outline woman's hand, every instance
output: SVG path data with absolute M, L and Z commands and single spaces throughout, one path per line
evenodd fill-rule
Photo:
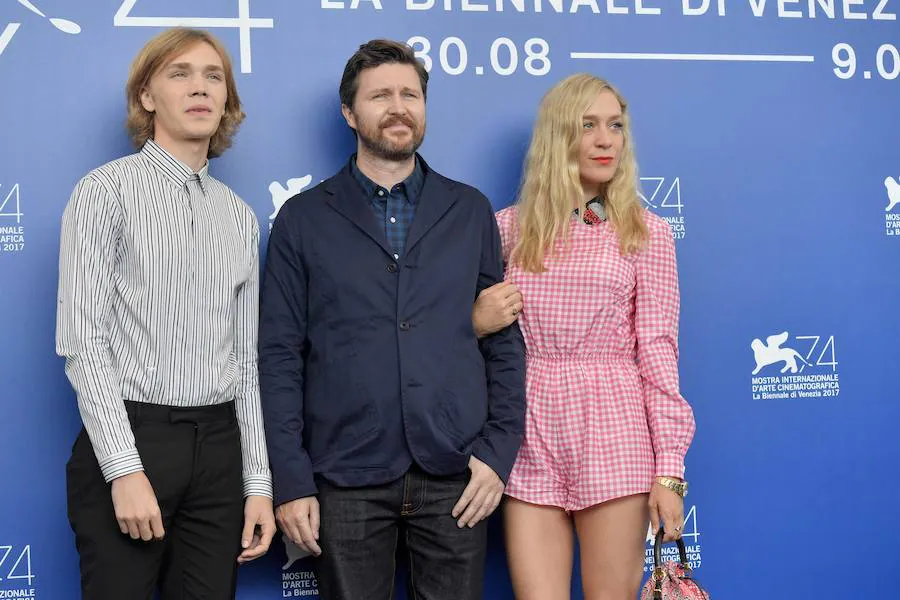
M 648 501 L 652 530 L 655 536 L 659 529 L 661 518 L 665 529 L 664 542 L 671 542 L 681 537 L 684 523 L 684 500 L 679 494 L 656 481 L 653 482 Z
M 516 320 L 523 307 L 522 296 L 514 284 L 508 281 L 504 281 L 483 290 L 479 295 L 474 305 L 472 318 L 474 331 L 479 339 L 505 328 Z

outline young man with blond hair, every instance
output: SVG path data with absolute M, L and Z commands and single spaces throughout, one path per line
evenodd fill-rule
M 164 599 L 233 599 L 237 565 L 265 554 L 274 533 L 271 478 L 266 451 L 257 372 L 258 224 L 252 210 L 224 184 L 210 176 L 208 159 L 224 153 L 243 117 L 229 56 L 221 44 L 207 32 L 180 28 L 166 31 L 151 40 L 135 58 L 127 84 L 128 126 L 139 152 L 96 168 L 79 181 L 66 208 L 62 224 L 56 347 L 75 391 L 84 426 L 75 443 L 67 467 L 68 512 L 80 558 L 82 597 L 91 600 L 150 600 L 158 587 Z

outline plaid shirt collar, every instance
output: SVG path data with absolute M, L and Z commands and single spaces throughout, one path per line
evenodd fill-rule
M 415 160 L 415 166 L 413 172 L 402 182 L 394 186 L 394 190 L 400 186 L 407 203 L 414 204 L 418 202 L 425 181 L 425 168 L 417 153 Z M 384 196 L 379 196 L 378 191 L 383 191 L 385 195 L 393 192 L 378 185 L 365 175 L 357 166 L 357 155 L 355 154 L 351 157 L 350 164 L 351 174 L 364 191 L 367 198 L 377 201 L 384 201 Z

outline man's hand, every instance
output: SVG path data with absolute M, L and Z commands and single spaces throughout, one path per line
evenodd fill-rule
M 161 512 L 153 489 L 143 470 L 114 479 L 111 485 L 111 493 L 116 519 L 123 534 L 128 534 L 134 540 L 140 539 L 147 541 L 154 539 L 159 540 L 163 538 L 165 534 L 162 521 Z
M 485 463 L 473 456 L 469 460 L 469 467 L 472 473 L 470 481 L 452 511 L 452 516 L 458 519 L 458 527 L 474 527 L 477 523 L 491 515 L 500 503 L 505 486 L 499 476 Z
M 523 298 L 515 285 L 508 281 L 503 281 L 481 291 L 474 304 L 472 317 L 474 330 L 478 338 L 497 332 L 511 324 L 516 320 L 523 307 Z
M 263 496 L 250 496 L 245 500 L 244 515 L 244 526 L 241 541 L 242 552 L 238 558 L 238 563 L 243 564 L 251 561 L 264 555 L 269 548 L 276 529 L 271 498 Z
M 294 544 L 316 556 L 321 555 L 321 549 L 318 544 L 320 519 L 319 505 L 316 497 L 312 496 L 294 500 L 278 506 L 275 513 L 279 528 Z

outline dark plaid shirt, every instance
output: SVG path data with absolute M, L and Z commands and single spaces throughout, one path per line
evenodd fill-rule
M 351 161 L 351 173 L 362 188 L 371 204 L 380 223 L 384 223 L 384 230 L 388 244 L 394 254 L 394 259 L 399 259 L 403 254 L 408 233 L 413 221 L 420 194 L 424 184 L 425 173 L 420 160 L 416 157 L 415 167 L 411 175 L 404 181 L 395 185 L 389 190 L 376 184 L 361 172 L 356 163 L 355 155 Z

